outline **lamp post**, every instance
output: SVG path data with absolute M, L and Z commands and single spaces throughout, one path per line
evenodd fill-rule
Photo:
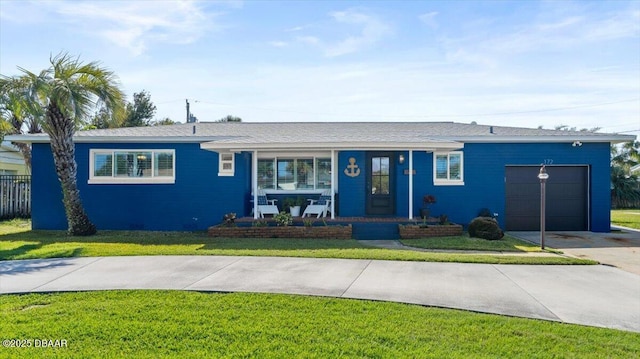
M 545 249 L 544 241 L 545 233 L 545 209 L 546 205 L 545 201 L 546 193 L 546 181 L 549 177 L 549 175 L 546 171 L 545 165 L 542 165 L 539 172 L 538 177 L 540 181 L 541 188 L 540 192 L 541 196 L 540 203 L 540 239 L 541 249 Z

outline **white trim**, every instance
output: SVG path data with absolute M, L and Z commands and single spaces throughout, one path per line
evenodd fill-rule
M 258 170 L 258 151 L 253 151 L 252 156 L 252 172 L 251 179 L 252 183 L 253 205 L 253 211 L 254 219 L 258 219 L 258 180 L 257 176 Z
M 433 157 L 433 186 L 464 186 L 464 152 L 460 151 L 455 151 L 445 152 L 439 151 L 437 152 L 433 152 L 432 159 Z M 460 155 L 460 179 L 453 179 L 455 180 L 448 179 L 450 176 L 450 157 L 452 154 L 456 155 Z M 437 178 L 437 156 L 447 155 L 447 179 Z
M 89 149 L 89 169 L 88 184 L 174 184 L 176 175 L 176 158 L 175 149 L 156 149 L 136 148 L 132 149 L 112 148 L 107 149 L 97 148 L 95 149 Z M 115 169 L 115 152 L 151 152 L 151 176 L 147 177 L 116 177 L 113 172 Z M 172 156 L 172 166 L 173 172 L 172 176 L 154 176 L 156 152 L 169 152 Z M 95 154 L 104 154 L 112 156 L 112 176 L 94 176 L 95 164 Z
M 300 143 L 221 143 L 213 141 L 209 142 L 204 142 L 200 144 L 200 149 L 215 151 L 235 151 L 239 152 L 249 150 L 271 151 L 292 153 L 290 152 L 297 152 L 322 151 L 328 148 L 336 150 L 405 150 L 410 149 L 419 150 L 436 149 L 445 151 L 450 150 L 456 150 L 464 148 L 464 143 L 446 140 L 442 141 L 411 143 L 393 142 L 354 142 Z
M 132 177 L 134 178 L 126 177 L 119 177 L 115 178 L 97 178 L 89 179 L 87 183 L 90 184 L 175 184 L 175 178 L 148 178 Z
M 220 152 L 218 153 L 219 161 L 219 169 L 218 176 L 234 176 L 235 172 L 235 154 L 232 152 Z M 224 169 L 224 164 L 229 164 L 231 165 L 231 169 Z M 225 160 L 223 157 L 226 156 L 231 156 L 231 160 Z
M 297 159 L 320 158 L 330 158 L 331 154 L 331 151 L 297 151 L 293 153 L 286 151 L 260 151 L 258 159 L 268 159 L 282 157 Z
M 413 219 L 413 150 L 409 150 L 409 155 L 408 153 L 409 161 L 409 172 L 408 176 L 409 184 L 409 197 L 408 201 L 409 205 L 409 213 L 408 217 L 410 220 Z
M 335 190 L 337 185 L 336 181 L 337 177 L 337 170 L 336 172 L 337 164 L 336 155 L 335 150 L 331 149 L 331 178 L 332 176 L 331 183 L 331 204 L 330 202 L 331 209 L 331 219 L 335 219 Z

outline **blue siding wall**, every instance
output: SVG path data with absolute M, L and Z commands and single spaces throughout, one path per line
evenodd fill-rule
M 358 217 L 365 216 L 365 198 L 366 164 L 366 157 L 364 151 L 343 151 L 338 154 L 338 166 L 337 166 L 339 178 L 338 177 L 339 207 L 338 212 L 341 217 Z M 347 176 L 344 171 L 349 164 L 349 159 L 353 157 L 356 161 L 356 164 L 360 170 L 360 175 L 356 177 Z
M 229 212 L 235 212 L 242 215 L 248 212 L 248 193 L 250 193 L 250 153 L 235 154 L 236 168 L 235 176 L 218 176 L 218 153 L 201 150 L 198 144 L 151 144 L 76 144 L 76 161 L 78 165 L 78 186 L 83 203 L 89 216 L 99 229 L 150 230 L 202 230 L 212 225 L 220 223 L 223 215 Z M 124 149 L 175 149 L 176 177 L 175 184 L 88 184 L 89 168 L 89 148 Z M 48 144 L 34 144 L 33 185 L 33 228 L 38 229 L 66 229 L 67 225 L 63 207 L 60 186 L 56 176 L 50 149 Z
M 251 191 L 251 153 L 235 154 L 236 168 L 235 176 L 218 177 L 218 154 L 200 149 L 199 144 L 76 144 L 76 156 L 78 167 L 78 185 L 86 210 L 99 229 L 202 230 L 221 221 L 222 215 L 232 211 L 244 216 L 250 213 L 249 199 Z M 466 225 L 484 207 L 499 214 L 498 220 L 504 227 L 505 197 L 505 165 L 539 165 L 545 161 L 553 160 L 553 165 L 590 165 L 590 216 L 591 230 L 599 232 L 610 231 L 609 143 L 584 143 L 582 147 L 572 147 L 570 143 L 542 144 L 471 144 L 464 147 L 464 186 L 433 186 L 433 154 L 414 150 L 414 218 L 418 218 L 424 194 L 436 195 L 437 202 L 431 206 L 431 215 L 447 214 L 451 221 Z M 176 149 L 176 184 L 88 184 L 90 148 L 127 149 Z M 66 229 L 66 220 L 61 200 L 61 189 L 55 173 L 49 144 L 33 144 L 33 169 L 32 217 L 34 229 Z M 341 151 L 338 155 L 338 213 L 340 217 L 365 216 L 366 151 Z M 406 218 L 408 214 L 408 175 L 404 174 L 408 167 L 408 152 L 401 152 L 395 152 L 396 170 L 396 216 Z M 344 173 L 351 157 L 355 158 L 361 172 L 358 177 L 349 177 Z M 403 165 L 397 164 L 397 156 L 402 153 L 407 159 Z
M 447 214 L 452 221 L 466 225 L 476 216 L 481 208 L 488 208 L 499 215 L 498 220 L 504 227 L 505 197 L 505 165 L 533 165 L 537 166 L 546 161 L 553 161 L 552 165 L 589 165 L 591 173 L 590 186 L 591 230 L 599 232 L 610 231 L 609 143 L 586 143 L 581 147 L 572 147 L 570 143 L 557 143 L 553 144 L 466 144 L 464 150 L 464 186 L 433 186 L 433 153 L 414 152 L 414 166 L 417 172 L 414 181 L 414 216 L 419 218 L 419 210 L 422 205 L 422 195 L 433 194 L 438 201 L 430 207 L 432 215 Z M 548 199 L 551 206 L 553 199 Z M 404 166 L 408 168 L 406 161 Z

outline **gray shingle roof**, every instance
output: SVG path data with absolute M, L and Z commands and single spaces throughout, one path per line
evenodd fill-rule
M 292 122 L 271 123 L 231 122 L 203 122 L 163 126 L 93 130 L 76 132 L 75 142 L 208 142 L 225 147 L 239 146 L 282 145 L 303 146 L 307 144 L 314 145 L 349 144 L 402 144 L 468 142 L 563 142 L 567 141 L 600 142 L 619 142 L 633 140 L 635 136 L 613 134 L 482 125 L 447 122 L 314 122 L 310 123 Z M 28 142 L 38 142 L 47 141 L 47 135 L 42 136 L 19 136 L 21 140 Z

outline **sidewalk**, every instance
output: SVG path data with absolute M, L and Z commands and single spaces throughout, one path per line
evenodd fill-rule
M 0 261 L 0 293 L 42 292 L 121 289 L 167 289 L 205 291 L 282 293 L 392 301 L 451 308 L 612 328 L 640 332 L 640 276 L 611 267 L 596 265 L 584 266 L 500 265 L 304 258 L 270 257 L 179 256 L 97 257 L 12 261 Z

